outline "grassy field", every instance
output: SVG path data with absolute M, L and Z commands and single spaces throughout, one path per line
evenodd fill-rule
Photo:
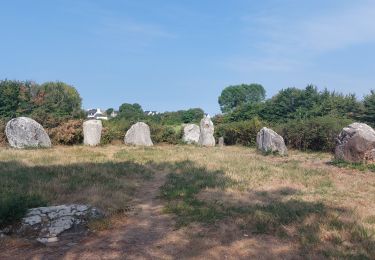
M 260 239 L 268 235 L 279 241 L 288 241 L 297 247 L 300 256 L 317 257 L 371 259 L 375 254 L 375 174 L 366 168 L 361 171 L 347 166 L 340 168 L 331 163 L 331 155 L 320 153 L 304 153 L 291 151 L 288 157 L 264 156 L 259 154 L 253 149 L 241 147 L 214 148 L 210 149 L 191 146 L 158 146 L 151 148 L 137 148 L 118 145 L 90 148 L 80 146 L 74 147 L 57 147 L 47 150 L 26 150 L 22 151 L 0 148 L 0 196 L 1 200 L 0 213 L 0 225 L 8 224 L 16 217 L 21 217 L 27 207 L 68 203 L 88 203 L 100 208 L 110 215 L 129 210 L 129 203 L 133 198 L 135 191 L 141 189 L 144 183 L 152 181 L 156 174 L 167 174 L 166 182 L 160 189 L 160 197 L 165 203 L 164 212 L 174 214 L 176 221 L 176 228 L 184 228 L 199 224 L 206 227 L 233 225 L 244 233 Z

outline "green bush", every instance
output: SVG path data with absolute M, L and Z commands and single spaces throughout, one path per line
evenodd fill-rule
M 177 144 L 181 142 L 182 132 L 182 128 L 180 127 L 165 126 L 163 125 L 151 124 L 150 127 L 151 134 L 151 138 L 154 143 L 162 143 Z
M 5 146 L 6 144 L 6 137 L 5 132 L 6 122 L 5 120 L 1 120 L 0 118 L 0 146 Z
M 117 140 L 121 140 L 125 137 L 124 136 L 125 133 L 113 127 L 109 126 L 105 127 L 103 127 L 101 138 L 101 143 L 102 145 L 109 144 Z
M 283 124 L 273 126 L 274 130 L 284 137 L 286 145 L 295 149 L 304 150 L 323 151 L 330 152 L 334 151 L 336 144 L 336 139 L 342 128 L 353 122 L 352 120 L 348 119 L 329 116 L 322 117 L 318 117 L 304 120 L 291 120 Z
M 45 206 L 46 204 L 44 200 L 40 196 L 36 195 L 23 195 L 11 193 L 12 194 L 3 194 L 0 199 L 0 228 L 16 222 L 26 215 L 27 209 L 36 207 Z
M 247 146 L 254 146 L 256 143 L 256 136 L 262 126 L 262 122 L 257 118 L 253 118 L 253 119 L 246 121 L 227 123 L 217 125 L 215 129 L 215 136 L 217 140 L 220 137 L 224 137 L 224 142 L 228 145 L 232 145 L 239 144 Z

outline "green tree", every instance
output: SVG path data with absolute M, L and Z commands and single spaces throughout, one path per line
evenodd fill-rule
M 142 108 L 139 104 L 135 103 L 134 104 L 124 103 L 119 108 L 119 117 L 125 118 L 130 120 L 135 119 L 142 119 L 144 116 L 144 112 Z
M 248 85 L 244 84 L 239 85 L 231 86 L 225 88 L 218 99 L 219 104 L 223 113 L 231 112 L 236 108 L 242 105 L 260 102 L 264 100 L 266 92 L 262 85 L 258 84 L 252 84 Z
M 79 117 L 82 112 L 81 105 L 82 101 L 80 96 L 77 90 L 73 87 L 65 83 L 61 82 L 48 82 L 43 84 L 39 87 L 34 101 L 37 107 L 37 111 L 34 113 L 43 113 L 52 115 L 56 117 Z
M 364 121 L 365 121 L 373 125 L 374 127 L 375 123 L 375 91 L 373 90 L 371 90 L 370 94 L 366 96 L 365 97 L 363 103 L 364 109 L 362 117 Z
M 193 109 L 189 109 L 182 112 L 182 118 L 181 118 L 183 123 L 199 122 L 203 117 L 204 115 L 204 111 L 200 108 L 191 108 Z
M 110 116 L 114 110 L 113 108 L 108 108 L 106 111 L 107 116 Z

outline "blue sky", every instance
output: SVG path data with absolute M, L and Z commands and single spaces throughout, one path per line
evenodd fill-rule
M 266 88 L 268 98 L 287 86 L 302 88 L 311 83 L 319 87 L 346 93 L 353 92 L 360 98 L 375 87 L 375 1 L 369 0 L 232 0 L 117 0 L 36 0 L 30 1 L 13 0 L 0 2 L 0 78 L 31 80 L 40 82 L 60 80 L 75 86 L 82 96 L 84 108 L 97 107 L 105 108 L 112 107 L 116 108 L 124 102 L 141 104 L 145 110 L 169 111 L 194 107 L 200 107 L 212 115 L 219 112 L 217 98 L 225 86 L 242 83 L 260 83 Z

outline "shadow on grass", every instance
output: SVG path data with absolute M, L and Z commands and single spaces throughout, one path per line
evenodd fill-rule
M 177 216 L 176 220 L 179 227 L 186 226 L 194 222 L 219 226 L 228 221 L 238 223 L 239 228 L 254 235 L 267 235 L 276 236 L 280 239 L 292 240 L 298 243 L 299 251 L 295 253 L 305 257 L 315 257 L 348 258 L 371 259 L 375 254 L 375 234 L 373 230 L 367 229 L 353 218 L 351 211 L 341 207 L 333 207 L 320 202 L 297 199 L 292 196 L 301 192 L 290 188 L 284 188 L 268 191 L 252 191 L 251 198 L 256 200 L 256 204 L 251 201 L 245 206 L 226 205 L 220 201 L 202 200 L 197 195 L 208 188 L 221 190 L 225 195 L 225 190 L 234 186 L 236 182 L 220 171 L 209 171 L 201 167 L 197 167 L 188 161 L 178 164 L 168 176 L 168 180 L 161 190 L 162 197 L 167 201 L 166 211 Z M 225 201 L 233 199 L 231 194 Z
M 216 189 L 225 194 L 226 190 L 230 188 L 235 189 L 238 183 L 220 170 L 212 171 L 197 165 L 191 161 L 185 161 L 173 163 L 160 163 L 150 162 L 143 164 L 130 162 L 86 163 L 65 165 L 31 166 L 14 161 L 10 162 L 0 162 L 0 194 L 2 201 L 17 194 L 28 196 L 38 196 L 49 205 L 60 203 L 88 203 L 99 207 L 108 212 L 125 209 L 137 190 L 141 190 L 145 182 L 152 180 L 153 175 L 161 171 L 168 172 L 167 181 L 160 189 L 161 205 L 148 205 L 152 207 L 164 206 L 167 213 L 174 214 L 178 227 L 188 227 L 194 223 L 202 224 L 211 231 L 231 223 L 239 230 L 245 232 L 260 242 L 263 236 L 269 236 L 282 241 L 288 241 L 297 245 L 288 252 L 296 258 L 344 258 L 371 259 L 375 254 L 374 234 L 351 217 L 352 212 L 342 207 L 333 207 L 320 202 L 292 198 L 301 191 L 289 188 L 285 188 L 268 191 L 253 190 L 252 194 L 257 203 L 250 202 L 245 206 L 226 205 L 223 201 L 209 201 L 200 199 L 198 195 L 209 188 Z M 96 257 L 139 258 L 153 259 L 160 258 L 202 257 L 212 244 L 205 245 L 205 241 L 212 241 L 219 245 L 231 245 L 243 240 L 243 236 L 236 236 L 227 231 L 219 234 L 214 231 L 204 234 L 198 247 L 196 237 L 188 236 L 184 237 L 184 243 L 170 242 L 161 246 L 165 238 L 163 233 L 154 232 L 160 228 L 164 228 L 155 217 L 136 227 L 129 226 L 115 239 L 110 232 L 96 238 L 93 242 L 80 244 L 72 248 L 62 248 L 58 253 L 52 248 L 40 248 L 27 250 L 30 256 L 45 258 L 61 258 L 71 256 L 75 258 L 86 257 L 88 253 Z M 255 256 L 267 253 L 267 257 L 277 258 L 284 256 L 272 251 L 273 245 L 263 240 L 260 247 L 254 249 L 251 255 L 244 252 L 241 256 Z M 152 252 L 151 248 L 157 248 L 158 253 Z M 210 237 L 213 232 L 216 236 Z

